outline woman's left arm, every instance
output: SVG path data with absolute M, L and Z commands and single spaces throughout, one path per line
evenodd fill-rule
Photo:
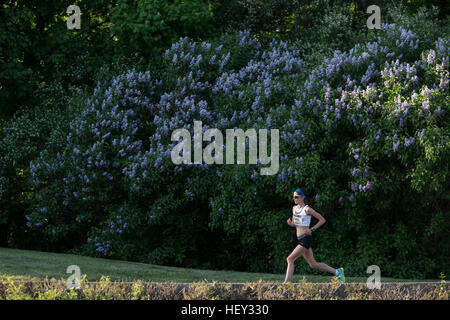
M 306 213 L 314 217 L 319 220 L 317 224 L 314 226 L 312 227 L 316 230 L 323 225 L 326 221 L 326 219 L 319 213 L 312 208 L 308 206 L 307 210 L 306 208 Z

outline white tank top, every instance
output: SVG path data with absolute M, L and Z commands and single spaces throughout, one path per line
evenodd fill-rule
M 309 227 L 311 219 L 311 216 L 306 213 L 306 209 L 308 206 L 309 205 L 305 205 L 302 209 L 301 211 L 297 212 L 296 210 L 296 206 L 293 207 L 293 221 L 296 226 L 302 226 Z

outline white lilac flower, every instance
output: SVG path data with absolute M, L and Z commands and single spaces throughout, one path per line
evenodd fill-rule
M 427 62 L 429 65 L 433 65 L 435 62 L 436 55 L 435 51 L 431 49 L 428 54 L 427 57 Z

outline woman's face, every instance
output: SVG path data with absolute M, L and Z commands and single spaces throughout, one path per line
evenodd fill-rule
M 293 201 L 294 199 L 295 204 L 299 204 L 299 203 L 303 202 L 304 198 L 301 194 L 300 196 L 297 192 L 294 192 L 293 197 Z

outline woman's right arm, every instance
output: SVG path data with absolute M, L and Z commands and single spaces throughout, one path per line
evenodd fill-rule
M 287 218 L 287 224 L 292 227 L 296 227 L 294 223 L 292 221 L 290 217 L 288 220 Z M 294 208 L 293 209 L 294 211 Z
M 295 228 L 295 225 L 293 221 L 294 219 L 294 215 L 292 215 L 292 221 L 291 218 L 287 219 L 286 221 L 288 225 Z
M 291 220 L 291 219 L 290 217 L 287 221 L 287 224 L 292 227 L 295 227 L 295 225 Z

